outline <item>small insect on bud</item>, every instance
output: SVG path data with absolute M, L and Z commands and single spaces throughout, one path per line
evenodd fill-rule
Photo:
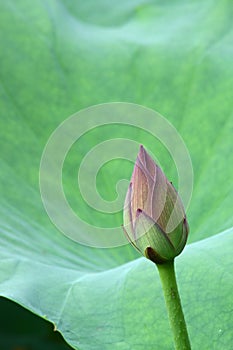
M 131 180 L 125 200 L 124 211 L 124 231 L 127 238 L 132 245 L 140 252 L 155 263 L 160 264 L 173 259 L 180 254 L 186 244 L 188 233 L 188 226 L 184 209 L 180 198 L 172 183 L 168 181 L 166 177 L 162 171 L 141 145 L 140 150 L 136 160 Z

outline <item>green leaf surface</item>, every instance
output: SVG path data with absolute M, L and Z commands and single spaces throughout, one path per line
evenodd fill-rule
M 80 109 L 99 103 L 118 101 L 137 103 L 155 109 L 169 120 L 183 137 L 191 156 L 194 172 L 194 190 L 187 216 L 191 228 L 188 245 L 177 259 L 177 272 L 181 295 L 193 349 L 219 349 L 230 350 L 232 346 L 232 290 L 233 284 L 232 267 L 233 221 L 232 211 L 233 193 L 232 113 L 233 101 L 233 54 L 232 1 L 171 1 L 129 0 L 119 3 L 103 0 L 73 1 L 25 0 L 0 2 L 0 148 L 1 152 L 0 167 L 0 260 L 0 294 L 16 302 L 53 323 L 70 345 L 79 350 L 112 350 L 171 349 L 172 345 L 168 321 L 157 271 L 151 262 L 141 257 L 129 245 L 110 249 L 99 249 L 82 246 L 63 236 L 50 221 L 43 207 L 39 190 L 39 166 L 42 153 L 49 136 L 62 121 Z M 90 223 L 104 226 L 121 224 L 123 214 L 105 215 L 89 207 L 82 199 L 76 185 L 75 172 L 85 154 L 96 144 L 109 138 L 126 137 L 143 144 L 158 157 L 167 176 L 176 183 L 176 169 L 169 155 L 159 142 L 145 132 L 121 126 L 117 128 L 107 125 L 104 129 L 91 131 L 72 148 L 64 165 L 64 186 L 68 201 L 77 213 Z M 107 201 L 116 197 L 116 182 L 123 177 L 130 178 L 133 165 L 113 161 L 100 171 L 97 178 L 97 188 Z

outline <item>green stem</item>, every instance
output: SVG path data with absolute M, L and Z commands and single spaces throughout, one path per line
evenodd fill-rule
M 177 350 L 191 350 L 188 334 L 185 321 L 178 290 L 176 280 L 174 265 L 174 260 L 161 264 L 157 264 L 158 269 L 161 281 L 165 300 L 169 318 L 170 324 L 172 330 L 175 348 Z

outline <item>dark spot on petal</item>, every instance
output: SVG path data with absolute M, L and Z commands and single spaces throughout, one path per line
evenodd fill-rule
M 137 217 L 142 213 L 142 209 L 138 208 L 136 212 L 136 217 Z
M 149 247 L 148 246 L 145 250 L 145 256 L 150 260 L 157 264 L 162 264 L 166 262 L 167 260 L 161 257 L 153 248 Z

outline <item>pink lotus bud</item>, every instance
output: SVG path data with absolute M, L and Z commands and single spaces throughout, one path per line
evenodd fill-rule
M 124 231 L 128 240 L 135 248 L 149 259 L 156 263 L 160 264 L 172 259 L 181 253 L 186 243 L 188 234 L 188 226 L 183 206 L 180 198 L 177 192 L 173 186 L 167 179 L 162 171 L 145 150 L 142 145 L 137 157 L 128 191 L 126 197 L 124 209 Z

